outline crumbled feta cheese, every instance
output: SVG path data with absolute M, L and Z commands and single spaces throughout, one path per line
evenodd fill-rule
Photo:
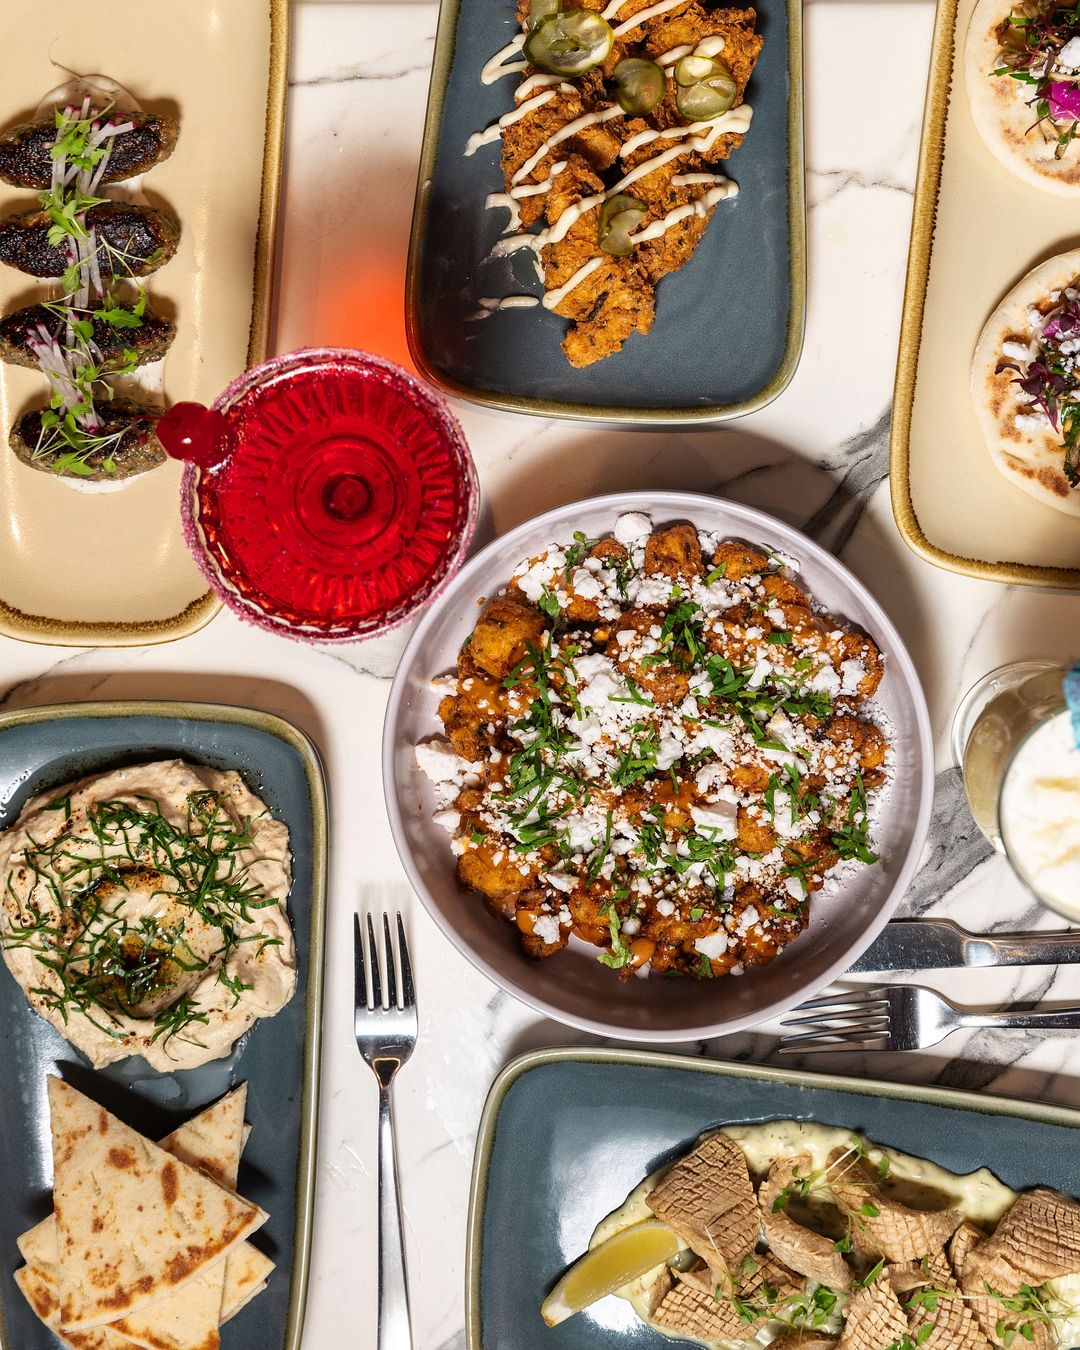
M 656 901 L 656 909 L 659 914 L 664 917 L 670 917 L 674 915 L 676 907 L 673 901 L 665 897 Z
M 712 959 L 717 959 L 725 953 L 729 944 L 728 935 L 721 930 L 713 934 L 697 938 L 694 943 L 695 949 L 702 955 Z
M 1062 71 L 1074 72 L 1080 69 L 1080 37 L 1073 37 L 1063 46 L 1057 57 L 1055 68 Z
M 710 831 L 710 837 L 720 839 L 731 839 L 736 838 L 738 806 L 735 802 L 722 800 L 706 805 L 692 806 L 690 814 L 696 824 Z
M 555 945 L 560 939 L 560 927 L 557 919 L 553 915 L 543 914 L 535 919 L 532 932 L 547 945 Z
M 455 833 L 461 822 L 461 816 L 458 811 L 448 809 L 434 812 L 432 821 L 451 834 Z
M 841 662 L 840 672 L 842 683 L 842 689 L 844 693 L 857 693 L 860 684 L 866 677 L 867 672 L 861 662 L 855 659 L 849 659 Z
M 1002 347 L 1002 354 L 1006 359 L 1028 363 L 1032 354 L 1030 345 L 1015 341 L 1006 341 Z
M 650 520 L 645 514 L 634 512 L 628 512 L 617 518 L 612 532 L 615 539 L 629 549 L 633 544 L 646 541 L 652 532 L 652 525 Z
M 1048 421 L 1040 411 L 1035 413 L 1019 413 L 1014 416 L 1014 423 L 1017 429 L 1026 433 L 1035 434 L 1043 430 L 1049 425 Z

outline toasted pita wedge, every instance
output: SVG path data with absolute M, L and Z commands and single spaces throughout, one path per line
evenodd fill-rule
M 1080 248 L 1061 254 L 1034 268 L 1008 293 L 986 323 L 974 352 L 971 373 L 971 389 L 975 411 L 995 467 L 1015 486 L 1060 512 L 1080 517 L 1080 488 L 1072 487 L 1065 473 L 1065 449 L 1062 437 L 1047 421 L 1032 417 L 1025 397 L 1015 383 L 1016 370 L 997 371 L 998 364 L 1011 358 L 1002 352 L 1006 343 L 1027 344 L 1031 337 L 1030 308 L 1046 315 L 1056 306 L 1050 295 L 1073 285 L 1080 276 Z
M 963 61 L 965 82 L 971 114 L 984 143 L 1001 164 L 1020 179 L 1044 191 L 1061 196 L 1080 196 L 1080 142 L 1075 140 L 1057 157 L 1057 129 L 1041 121 L 1032 103 L 1033 86 L 1007 76 L 994 76 L 992 72 L 1001 68 L 999 28 L 1014 11 L 1014 0 L 980 0 L 972 14 L 965 42 Z M 1069 123 L 1058 123 L 1059 130 L 1066 130 Z
M 232 1147 L 229 1136 L 234 1128 L 237 1113 L 242 1118 L 246 1106 L 247 1084 L 242 1084 L 230 1094 L 210 1106 L 159 1141 L 159 1147 L 188 1163 L 201 1168 L 232 1190 L 236 1190 L 236 1175 L 227 1157 Z M 25 1261 L 55 1285 L 56 1234 L 54 1218 L 51 1214 L 16 1240 L 19 1250 Z M 215 1128 L 224 1131 L 225 1140 L 220 1148 L 214 1143 L 213 1132 Z M 250 1135 L 251 1126 L 242 1124 L 241 1153 Z
M 37 1316 L 53 1333 L 62 1345 L 71 1350 L 109 1350 L 109 1344 L 103 1331 L 97 1329 L 86 1331 L 64 1332 L 60 1326 L 58 1301 L 55 1286 L 40 1273 L 28 1265 L 18 1269 L 14 1275 L 15 1282 Z
M 123 1346 L 136 1346 L 148 1350 L 220 1350 L 219 1327 L 228 1256 L 177 1291 L 151 1304 L 145 1311 L 125 1317 L 109 1325 L 109 1338 Z M 244 1139 L 244 1112 L 247 1094 L 245 1084 L 161 1141 L 162 1150 L 209 1175 L 231 1192 L 236 1190 L 239 1161 Z
M 54 1209 L 57 1231 L 57 1284 L 61 1326 L 67 1331 L 94 1328 L 136 1313 L 188 1283 L 213 1266 L 265 1222 L 268 1215 L 147 1140 L 59 1078 L 49 1078 L 54 1164 Z

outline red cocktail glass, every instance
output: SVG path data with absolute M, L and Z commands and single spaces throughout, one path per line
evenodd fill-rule
M 161 422 L 158 434 L 169 453 L 185 461 L 181 509 L 189 547 L 212 588 L 238 615 L 273 631 L 312 641 L 347 641 L 372 636 L 404 622 L 438 593 L 462 563 L 475 524 L 479 495 L 475 470 L 460 427 L 442 401 L 401 368 L 379 358 L 350 350 L 326 348 L 297 351 L 271 360 L 243 374 L 207 409 L 195 404 L 176 404 Z

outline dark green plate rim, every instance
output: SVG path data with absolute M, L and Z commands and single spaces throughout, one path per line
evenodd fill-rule
M 557 418 L 624 424 L 712 423 L 739 417 L 760 409 L 774 400 L 789 384 L 798 365 L 803 346 L 806 314 L 806 234 L 804 169 L 802 0 L 786 0 L 788 31 L 788 69 L 790 94 L 788 108 L 789 271 L 791 302 L 784 350 L 780 365 L 769 381 L 754 395 L 737 403 L 688 407 L 601 406 L 510 395 L 468 385 L 452 379 L 428 360 L 420 338 L 419 311 L 423 301 L 419 293 L 420 257 L 426 238 L 430 197 L 447 88 L 454 57 L 461 0 L 440 0 L 440 5 L 408 253 L 405 306 L 406 334 L 410 352 L 423 378 L 444 392 L 490 408 Z
M 0 711 L 0 733 L 11 727 L 65 719 L 146 717 L 245 725 L 273 735 L 295 749 L 303 762 L 312 808 L 312 880 L 310 906 L 310 940 L 301 1104 L 294 1251 L 288 1312 L 282 1350 L 300 1350 L 310 1273 L 317 1157 L 319 1093 L 323 1007 L 328 820 L 327 793 L 321 760 L 316 746 L 304 732 L 283 718 L 257 710 L 234 705 L 182 701 L 118 700 L 45 705 L 23 710 Z M 0 1350 L 16 1350 L 8 1340 L 0 1308 Z
M 1051 1104 L 1015 1100 L 995 1095 L 930 1086 L 775 1068 L 630 1049 L 626 1048 L 544 1048 L 515 1057 L 500 1073 L 490 1089 L 480 1118 L 472 1174 L 467 1225 L 465 1284 L 465 1350 L 484 1350 L 480 1289 L 483 1229 L 488 1179 L 497 1123 L 507 1093 L 517 1080 L 535 1068 L 555 1063 L 586 1063 L 671 1069 L 873 1097 L 895 1099 L 1080 1129 L 1080 1110 Z

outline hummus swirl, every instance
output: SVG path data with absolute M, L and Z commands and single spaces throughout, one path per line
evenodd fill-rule
M 285 904 L 291 880 L 288 830 L 236 774 L 172 760 L 125 767 L 90 777 L 30 799 L 14 826 L 0 834 L 0 943 L 5 961 L 33 1007 L 98 1067 L 137 1054 L 161 1071 L 195 1067 L 225 1054 L 258 1017 L 273 1015 L 291 998 L 295 985 L 295 949 Z

